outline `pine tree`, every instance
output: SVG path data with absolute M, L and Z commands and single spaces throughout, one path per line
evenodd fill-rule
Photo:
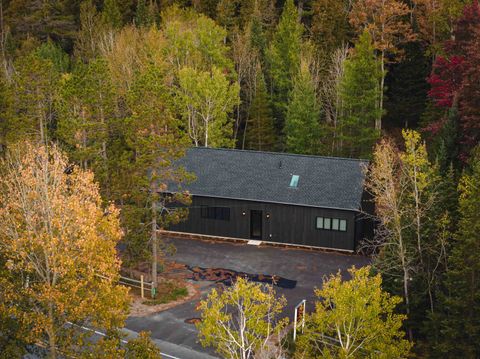
M 158 229 L 165 229 L 170 223 L 178 223 L 188 212 L 187 208 L 168 208 L 168 203 L 189 204 L 189 195 L 180 188 L 191 176 L 182 168 L 173 163 L 183 156 L 188 145 L 188 140 L 181 127 L 181 121 L 173 115 L 168 91 L 165 86 L 165 72 L 158 67 L 150 66 L 139 75 L 127 95 L 127 102 L 131 115 L 125 121 L 123 130 L 127 147 L 118 166 L 122 167 L 119 173 L 124 177 L 120 195 L 125 204 L 122 211 L 123 223 L 129 224 L 130 229 L 126 236 L 127 254 L 132 261 L 146 258 L 134 258 L 136 254 L 144 255 L 147 242 L 151 244 L 152 281 L 155 288 L 157 287 L 157 266 L 160 259 L 161 244 L 158 233 Z
M 471 169 L 462 176 L 459 185 L 460 196 L 459 203 L 459 211 L 460 219 L 449 259 L 449 265 L 446 282 L 447 292 L 443 304 L 444 312 L 441 321 L 440 335 L 441 340 L 435 349 L 444 357 L 453 357 L 476 358 L 480 356 L 480 348 L 477 343 L 480 335 L 480 314 L 478 310 L 480 306 L 480 260 L 480 211 L 480 151 L 478 146 L 471 158 Z
M 312 39 L 323 55 L 327 58 L 331 55 L 330 54 L 349 40 L 349 29 L 350 31 L 348 20 L 348 6 L 344 0 L 314 0 L 312 6 L 313 14 L 311 27 L 312 35 Z
M 285 128 L 284 132 L 286 140 L 286 150 L 289 152 L 304 154 L 319 154 L 320 132 L 320 107 L 317 99 L 312 77 L 309 69 L 306 64 L 302 64 L 299 74 L 295 77 L 293 88 L 290 94 L 287 108 Z
M 101 16 L 104 23 L 105 24 L 112 28 L 120 28 L 122 25 L 122 17 L 117 0 L 104 0 L 103 10 L 102 11 Z
M 269 99 L 264 78 L 261 69 L 257 75 L 256 92 L 252 103 L 249 110 L 249 115 L 246 126 L 246 149 L 265 151 L 271 151 L 276 148 L 275 133 L 272 111 L 270 106 Z
M 271 44 L 267 52 L 267 62 L 269 66 L 269 78 L 272 97 L 272 102 L 276 124 L 277 132 L 281 133 L 285 124 L 285 120 L 289 95 L 293 87 L 293 79 L 299 70 L 300 66 L 300 56 L 302 40 L 303 27 L 298 20 L 298 13 L 293 0 L 286 0 L 280 20 L 275 30 Z
M 14 63 L 16 70 L 10 90 L 11 96 L 10 108 L 8 109 L 6 125 L 7 129 L 6 140 L 12 142 L 22 139 L 30 138 L 42 143 L 46 143 L 50 137 L 54 121 L 53 104 L 56 92 L 58 88 L 59 73 L 55 69 L 54 65 L 50 60 L 42 58 L 35 50 L 25 56 L 18 58 Z
M 370 35 L 368 32 L 364 32 L 357 43 L 353 52 L 350 56 L 344 63 L 344 73 L 340 83 L 340 90 L 341 110 L 340 121 L 341 155 L 351 157 L 360 157 L 369 158 L 372 152 L 372 148 L 379 135 L 379 131 L 375 129 L 375 122 L 381 112 L 379 105 L 380 94 L 378 85 L 381 77 L 381 73 L 379 63 L 376 58 Z
M 49 38 L 48 41 L 42 44 L 36 51 L 36 53 L 41 59 L 48 60 L 52 63 L 54 68 L 56 72 L 60 73 L 64 73 L 68 71 L 70 64 L 70 60 L 67 53 L 66 53 Z
M 407 3 L 399 0 L 358 0 L 353 3 L 352 8 L 349 14 L 349 22 L 359 36 L 365 31 L 369 32 L 372 40 L 373 46 L 379 53 L 379 61 L 382 75 L 379 82 L 380 90 L 379 106 L 382 111 L 378 113 L 378 116 L 375 122 L 375 128 L 381 131 L 384 105 L 385 76 L 387 71 L 386 67 L 387 63 L 398 61 L 401 57 L 403 51 L 400 45 L 415 40 L 416 36 L 413 32 L 411 24 L 408 20 L 408 16 L 411 12 Z
M 146 0 L 138 0 L 136 10 L 134 22 L 137 27 L 148 27 L 156 23 L 157 20 L 155 16 L 159 13 L 156 1 L 152 0 L 148 1 L 148 5 Z
M 113 123 L 115 106 L 115 93 L 106 62 L 102 59 L 96 59 L 85 65 L 78 62 L 73 73 L 63 77 L 61 82 L 57 104 L 58 112 L 58 121 L 56 133 L 57 137 L 66 145 L 71 159 L 77 163 L 84 169 L 90 169 L 94 171 L 105 196 L 109 191 L 109 176 L 108 146 L 110 129 Z

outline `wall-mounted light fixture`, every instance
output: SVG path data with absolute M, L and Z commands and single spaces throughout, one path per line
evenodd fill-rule
M 268 212 L 266 215 L 267 220 L 268 219 L 270 218 L 270 214 Z
M 245 210 L 244 212 L 243 210 L 242 215 L 245 216 L 246 214 Z

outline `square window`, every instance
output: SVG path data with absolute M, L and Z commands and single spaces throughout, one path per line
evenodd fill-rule
M 346 231 L 347 229 L 347 221 L 342 219 L 343 220 L 340 220 L 339 226 L 339 230 L 342 231 Z
M 331 219 L 329 218 L 324 218 L 324 229 L 330 230 L 331 228 Z
M 332 230 L 334 230 L 338 231 L 339 229 L 339 219 L 334 218 L 333 220 L 332 218 Z
M 317 217 L 316 220 L 316 228 L 319 229 L 323 229 L 323 217 Z

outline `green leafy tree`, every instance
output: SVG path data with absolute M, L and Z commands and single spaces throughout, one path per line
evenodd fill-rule
M 298 12 L 294 4 L 293 0 L 286 0 L 280 20 L 276 28 L 269 48 L 266 54 L 269 72 L 269 77 L 272 96 L 272 101 L 277 130 L 280 134 L 284 126 L 289 95 L 293 87 L 293 79 L 299 71 L 300 65 L 300 56 L 302 41 L 303 27 L 298 18 Z
M 396 314 L 395 310 L 401 299 L 382 290 L 382 275 L 370 276 L 370 266 L 359 269 L 351 268 L 349 272 L 352 278 L 344 282 L 340 273 L 331 276 L 323 283 L 322 288 L 315 291 L 318 300 L 315 304 L 315 312 L 307 317 L 306 331 L 299 337 L 294 357 L 303 358 L 401 358 L 408 357 L 412 344 L 404 339 L 405 334 L 402 328 L 402 324 L 405 319 L 404 315 Z
M 161 359 L 160 350 L 151 339 L 148 333 L 144 332 L 140 332 L 138 337 L 129 341 L 126 346 L 125 359 L 135 359 L 139 358 L 152 359 Z
M 309 69 L 306 64 L 302 64 L 300 71 L 294 80 L 294 84 L 290 96 L 287 108 L 285 128 L 284 133 L 286 140 L 286 150 L 289 152 L 305 154 L 318 154 L 320 141 L 320 106 L 317 100 L 314 83 Z
M 234 284 L 220 292 L 214 288 L 206 299 L 200 302 L 200 308 L 202 320 L 197 326 L 199 333 L 200 341 L 203 346 L 212 346 L 222 357 L 240 359 L 250 359 L 257 356 L 264 350 L 274 335 L 280 335 L 288 322 L 287 318 L 282 319 L 278 318 L 286 304 L 285 298 L 276 296 L 272 285 L 264 286 L 257 283 L 249 282 L 245 279 L 239 277 Z
M 478 148 L 474 152 L 470 164 L 470 169 L 463 174 L 458 187 L 460 192 L 459 205 L 459 214 L 460 218 L 448 262 L 448 268 L 445 285 L 447 290 L 441 304 L 443 309 L 440 319 L 440 339 L 435 348 L 440 357 L 457 357 L 474 358 L 480 355 L 477 338 L 480 334 L 480 316 L 477 309 L 480 304 L 480 283 L 478 279 L 480 275 L 480 264 L 478 260 L 480 253 L 480 221 L 479 217 L 480 211 L 480 152 Z
M 252 150 L 271 151 L 276 148 L 276 134 L 274 124 L 273 117 L 265 82 L 263 75 L 259 69 L 259 71 L 254 98 L 249 110 L 249 116 L 246 125 L 246 143 L 245 147 Z
M 176 73 L 184 67 L 190 67 L 197 70 L 210 71 L 214 66 L 227 72 L 233 76 L 233 64 L 228 55 L 229 50 L 225 43 L 227 35 L 226 30 L 218 25 L 211 19 L 190 9 L 181 9 L 174 5 L 162 12 L 162 30 L 167 42 L 165 53 L 166 60 Z
M 228 116 L 239 102 L 239 87 L 237 83 L 232 84 L 225 75 L 218 69 L 214 67 L 211 72 L 199 71 L 189 67 L 185 67 L 179 71 L 179 85 L 176 102 L 179 111 L 182 115 L 185 125 L 188 129 L 188 133 L 195 146 L 216 147 L 229 146 L 233 145 L 232 134 L 233 136 L 233 120 Z
M 404 309 L 409 318 L 406 324 L 410 340 L 429 318 L 433 318 L 439 309 L 435 295 L 441 287 L 441 279 L 448 266 L 446 259 L 451 235 L 451 210 L 443 204 L 449 199 L 439 190 L 441 185 L 437 166 L 429 161 L 425 145 L 417 132 L 406 129 L 403 133 L 405 144 L 405 151 L 400 151 L 388 141 L 382 140 L 376 147 L 367 185 L 368 190 L 374 197 L 379 225 L 374 239 L 365 243 L 366 247 L 375 252 L 374 268 L 383 274 L 384 285 L 390 292 L 403 295 L 404 301 Z
M 341 104 L 340 125 L 340 141 L 341 155 L 351 157 L 370 158 L 374 143 L 379 137 L 380 133 L 375 128 L 375 121 L 381 112 L 379 105 L 380 96 L 378 83 L 382 75 L 379 64 L 376 58 L 370 35 L 365 31 L 361 36 L 358 41 L 353 52 L 344 62 L 344 70 L 342 79 L 340 80 L 339 91 Z

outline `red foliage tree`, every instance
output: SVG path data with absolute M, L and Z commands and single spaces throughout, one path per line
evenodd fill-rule
M 480 55 L 479 51 L 480 45 L 480 8 L 478 0 L 474 0 L 470 5 L 465 6 L 462 17 L 457 22 L 452 38 L 444 44 L 445 56 L 438 56 L 433 66 L 432 73 L 428 79 L 431 88 L 428 94 L 437 106 L 447 110 L 453 107 L 458 107 L 462 142 L 462 147 L 461 159 L 465 160 L 472 147 L 479 142 L 480 136 Z M 435 123 L 429 125 L 426 131 L 437 130 L 446 122 L 442 118 Z

